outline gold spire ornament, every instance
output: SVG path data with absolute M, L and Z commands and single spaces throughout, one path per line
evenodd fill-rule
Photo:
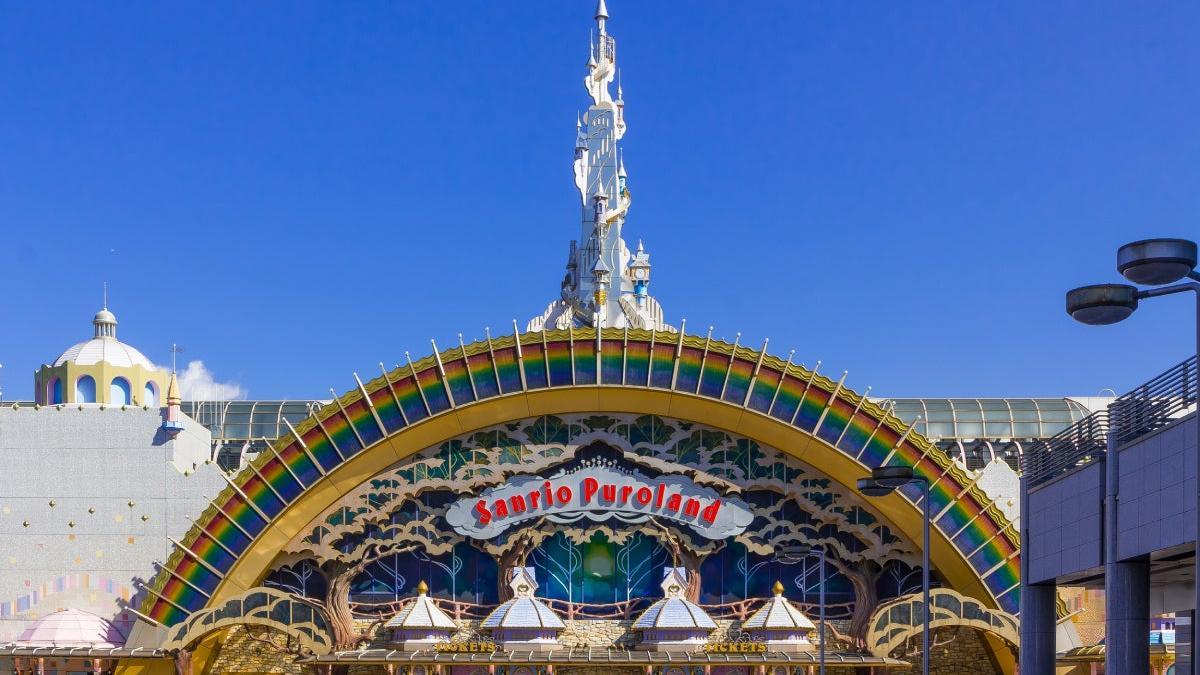
M 785 588 L 783 584 L 778 580 L 774 584 L 772 589 L 775 596 L 781 596 L 784 592 Z

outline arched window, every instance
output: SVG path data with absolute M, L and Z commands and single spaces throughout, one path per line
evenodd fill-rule
M 131 400 L 131 389 L 129 381 L 122 377 L 117 377 L 112 380 L 110 387 L 109 403 L 113 405 L 128 405 Z
M 96 384 L 94 379 L 90 375 L 85 375 L 78 378 L 75 385 L 75 400 L 79 403 L 96 403 Z
M 46 389 L 44 397 L 46 404 L 58 404 L 63 403 L 63 386 L 61 378 L 55 377 L 46 385 Z
M 158 398 L 155 384 L 152 382 L 147 382 L 144 387 L 143 402 L 142 400 L 143 405 L 151 407 L 156 407 Z

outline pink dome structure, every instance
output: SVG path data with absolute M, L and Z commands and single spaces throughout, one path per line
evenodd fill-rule
M 46 615 L 24 630 L 14 644 L 23 647 L 81 647 L 114 648 L 123 646 L 126 638 L 113 623 L 97 615 L 77 609 L 66 609 Z

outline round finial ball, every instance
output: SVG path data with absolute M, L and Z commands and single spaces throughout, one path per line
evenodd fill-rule
M 774 584 L 772 590 L 775 595 L 780 596 L 784 593 L 785 588 L 783 584 L 778 580 Z

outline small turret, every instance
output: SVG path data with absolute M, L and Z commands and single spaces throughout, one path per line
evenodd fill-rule
M 634 291 L 639 308 L 645 308 L 648 293 L 648 286 L 650 279 L 651 266 L 648 253 L 645 252 L 642 242 L 639 240 L 637 249 L 628 266 L 629 274 L 633 281 Z
M 610 286 L 611 274 L 611 268 L 604 262 L 603 257 L 599 257 L 593 269 L 593 278 L 595 286 L 594 298 L 598 312 L 602 314 L 607 303 L 608 290 Z
M 173 437 L 183 430 L 184 424 L 182 420 L 181 407 L 182 400 L 176 373 L 172 371 L 168 385 L 166 399 L 167 404 L 162 425 L 162 429 Z
M 609 17 L 606 5 L 605 0 L 598 0 L 594 18 L 597 22 L 599 30 L 602 35 L 605 33 L 605 22 Z
M 576 123 L 577 136 L 575 148 L 575 157 L 577 160 L 582 158 L 587 151 L 587 136 L 579 116 L 577 114 L 577 125 Z

